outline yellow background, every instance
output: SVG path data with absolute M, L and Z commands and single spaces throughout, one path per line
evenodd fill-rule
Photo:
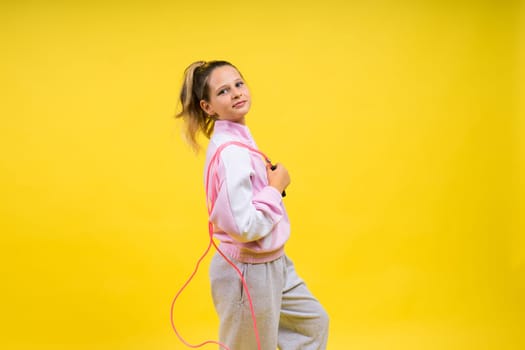
M 180 123 L 174 119 L 183 69 L 194 60 L 226 59 L 236 64 L 248 81 L 254 102 L 247 121 L 262 150 L 287 166 L 293 179 L 286 198 L 293 231 L 287 250 L 312 291 L 323 302 L 331 317 L 330 349 L 525 349 L 525 230 L 524 219 L 525 107 L 525 18 L 523 4 L 518 1 L 328 1 L 225 2 L 205 0 L 185 3 L 152 1 L 118 2 L 2 1 L 0 6 L 1 84 L 0 174 L 1 186 L 1 349 L 185 349 L 170 329 L 169 310 L 172 297 L 185 280 L 208 242 L 202 174 L 203 155 L 195 156 L 180 138 Z M 182 334 L 192 343 L 216 338 L 217 322 L 208 288 L 207 259 L 198 275 L 177 304 L 175 319 Z

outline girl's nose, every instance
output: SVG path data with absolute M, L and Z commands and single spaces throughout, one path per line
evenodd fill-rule
M 242 91 L 240 89 L 236 88 L 233 91 L 232 96 L 233 98 L 237 98 L 242 96 Z

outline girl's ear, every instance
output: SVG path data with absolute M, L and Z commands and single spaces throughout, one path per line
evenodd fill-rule
M 200 106 L 203 111 L 207 114 L 211 116 L 215 114 L 215 113 L 213 110 L 213 109 L 209 103 L 204 100 L 201 100 L 200 102 Z

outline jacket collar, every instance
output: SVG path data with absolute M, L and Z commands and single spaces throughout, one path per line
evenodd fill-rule
M 226 133 L 232 136 L 242 142 L 245 142 L 251 145 L 255 144 L 254 143 L 253 138 L 249 129 L 247 126 L 242 124 L 224 120 L 216 120 L 214 127 L 214 132 L 222 133 Z

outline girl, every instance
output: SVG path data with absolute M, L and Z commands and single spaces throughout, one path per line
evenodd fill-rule
M 272 166 L 264 162 L 260 155 L 253 151 L 257 146 L 246 124 L 246 117 L 251 105 L 250 93 L 241 74 L 231 63 L 224 61 L 199 62 L 192 63 L 185 71 L 185 77 L 180 96 L 182 110 L 176 117 L 183 117 L 186 127 L 185 136 L 192 147 L 198 152 L 199 146 L 196 140 L 196 133 L 203 132 L 210 140 L 206 154 L 205 176 L 210 185 L 207 196 L 213 207 L 210 214 L 214 237 L 220 241 L 219 248 L 241 271 L 252 298 L 262 350 L 317 350 L 326 348 L 328 332 L 328 315 L 297 275 L 293 263 L 285 254 L 284 246 L 290 235 L 290 224 L 282 200 L 282 194 L 290 182 L 289 174 L 283 165 Z M 220 320 L 220 341 L 232 350 L 245 350 L 258 349 L 249 303 L 242 283 L 237 273 L 222 256 L 216 253 L 212 259 L 209 272 L 210 276 L 213 301 Z M 251 150 L 238 144 L 222 148 L 220 146 L 235 140 L 253 149 Z

